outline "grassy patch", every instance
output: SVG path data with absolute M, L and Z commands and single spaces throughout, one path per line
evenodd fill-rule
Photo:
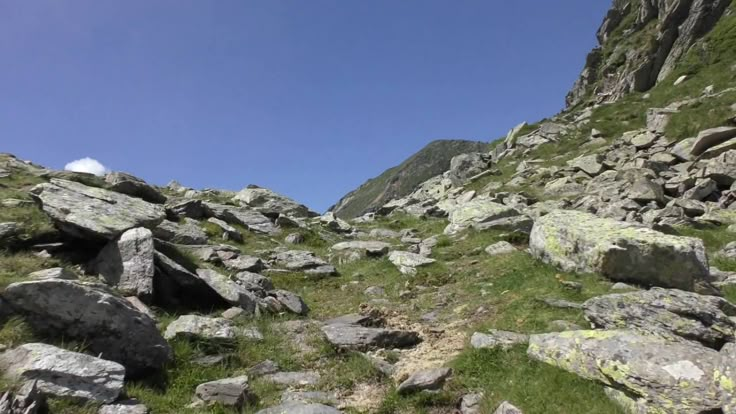
M 56 259 L 52 258 L 45 258 L 39 257 L 31 253 L 27 252 L 12 253 L 7 251 L 0 251 L 0 288 L 4 288 L 10 284 L 27 280 L 28 274 L 36 271 L 59 266 L 60 262 Z

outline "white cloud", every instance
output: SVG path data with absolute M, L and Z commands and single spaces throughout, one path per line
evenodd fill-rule
M 68 171 L 90 173 L 99 176 L 105 175 L 110 170 L 98 161 L 92 158 L 86 157 L 81 159 L 73 161 L 65 165 L 64 169 Z

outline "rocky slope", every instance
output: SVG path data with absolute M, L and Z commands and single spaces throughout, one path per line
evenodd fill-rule
M 402 197 L 409 193 L 420 183 L 434 176 L 443 172 L 449 168 L 451 158 L 460 154 L 478 151 L 485 151 L 488 144 L 480 142 L 459 140 L 438 140 L 432 142 L 400 164 L 387 170 L 377 177 L 369 180 L 358 188 L 347 194 L 330 209 L 340 218 L 353 218 L 381 206 L 389 200 Z
M 454 156 L 444 171 L 349 222 L 330 213 L 320 216 L 298 203 L 264 188 L 248 187 L 239 192 L 190 189 L 174 183 L 159 188 L 123 172 L 101 177 L 50 170 L 3 153 L 0 162 L 0 413 L 456 413 L 565 413 L 736 413 L 736 67 L 733 63 L 736 22 L 733 3 L 701 41 L 709 45 L 707 55 L 692 47 L 669 75 L 644 94 L 632 92 L 609 104 L 579 105 L 537 124 L 519 126 L 492 146 Z

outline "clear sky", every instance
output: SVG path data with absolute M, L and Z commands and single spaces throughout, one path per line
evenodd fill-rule
M 112 170 L 127 171 L 159 185 L 175 179 L 188 186 L 238 190 L 251 182 L 284 193 L 320 211 L 369 178 L 398 163 L 434 139 L 457 138 L 488 141 L 500 137 L 520 121 L 532 121 L 555 114 L 563 107 L 564 96 L 583 67 L 585 56 L 595 43 L 595 32 L 609 6 L 609 0 L 183 0 L 7 0 L 0 3 L 0 149 L 58 170 L 77 158 L 93 157 Z

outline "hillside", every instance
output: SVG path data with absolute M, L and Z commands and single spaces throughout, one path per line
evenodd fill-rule
M 480 142 L 459 140 L 437 140 L 432 142 L 400 164 L 385 171 L 377 177 L 371 179 L 346 195 L 336 204 L 329 209 L 342 218 L 353 218 L 379 207 L 391 199 L 403 197 L 410 192 L 419 184 L 436 175 L 440 174 L 449 168 L 452 157 L 465 153 L 487 151 L 488 144 Z
M 316 214 L 303 205 L 267 189 L 250 186 L 238 192 L 151 185 L 131 175 L 117 172 L 102 176 L 50 170 L 6 153 L 0 156 L 0 414 L 227 413 L 284 414 L 599 414 L 736 413 L 736 1 L 720 11 L 717 1 L 615 1 L 600 31 L 622 36 L 613 44 L 603 36 L 602 49 L 626 47 L 637 53 L 636 33 L 669 33 L 672 44 L 687 44 L 646 89 L 600 89 L 617 75 L 595 77 L 561 114 L 513 129 L 506 138 L 490 144 L 470 143 L 470 153 L 452 155 L 442 169 L 425 172 L 439 157 L 437 147 L 381 178 L 368 213 Z M 695 21 L 697 39 L 683 43 L 676 39 Z M 387 187 L 410 179 L 416 182 L 389 197 Z M 677 37 L 669 29 L 670 5 L 676 5 Z

